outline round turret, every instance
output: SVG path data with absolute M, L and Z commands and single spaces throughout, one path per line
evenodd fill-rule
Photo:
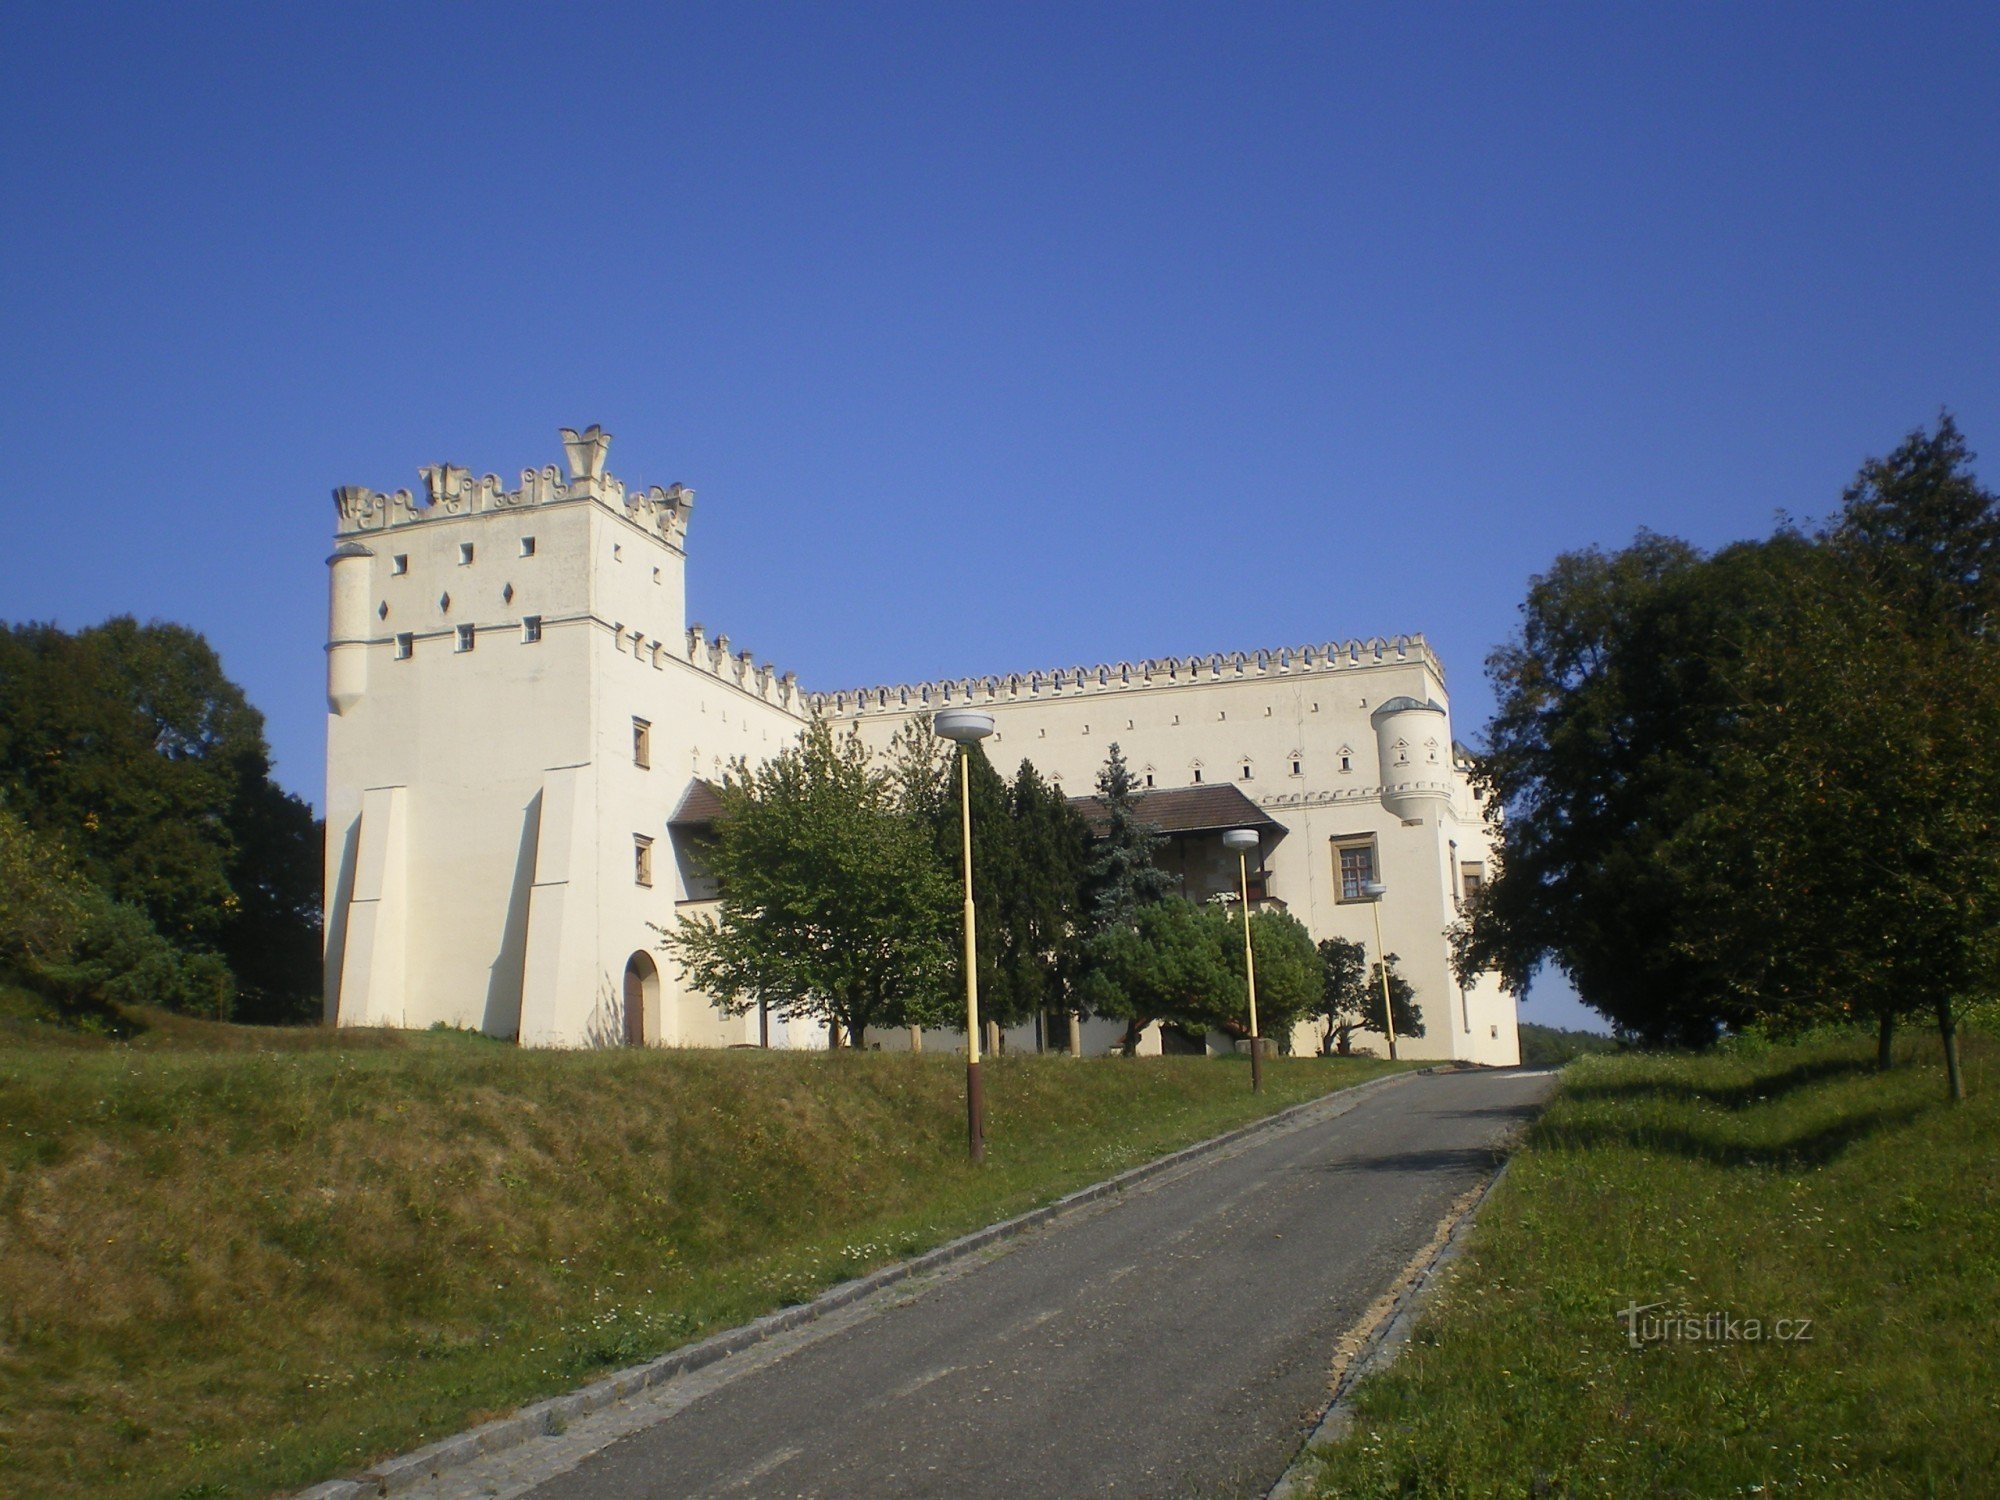
M 327 698 L 330 711 L 336 715 L 344 714 L 366 691 L 371 566 L 374 553 L 356 542 L 342 543 L 328 559 L 330 571 Z
M 1449 726 L 1446 709 L 1434 700 L 1421 700 L 1405 695 L 1385 700 L 1370 716 L 1376 734 L 1383 804 L 1393 813 L 1406 820 L 1420 817 L 1427 806 L 1434 808 L 1449 799 L 1451 771 Z

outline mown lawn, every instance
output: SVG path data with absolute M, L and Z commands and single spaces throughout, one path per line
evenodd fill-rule
M 2000 1494 L 2000 1067 L 2000 1046 L 1967 1038 L 1969 1102 L 1948 1106 L 1934 1038 L 1907 1041 L 1891 1074 L 1872 1071 L 1872 1044 L 1862 1039 L 1698 1058 L 1632 1055 L 1581 1058 L 1519 1152 L 1411 1345 L 1391 1368 L 1358 1387 L 1353 1434 L 1327 1452 L 1317 1485 L 1322 1496 L 1719 1496 L 1833 1492 L 1878 1495 Z M 1678 1313 L 1677 1336 L 1643 1339 Z M 1661 1303 L 1644 1316 L 1619 1310 Z
M 1390 1067 L 1374 1061 L 1279 1060 L 1254 1100 L 1245 1065 L 1229 1060 L 1005 1058 L 988 1063 L 989 1164 L 977 1171 L 963 1161 L 962 1061 L 951 1056 L 729 1052 L 540 1053 L 470 1037 L 281 1033 L 159 1022 L 135 1043 L 0 1046 L 0 1494 L 31 1496 L 237 1496 L 308 1484 L 573 1386 L 1266 1112 L 1361 1081 Z

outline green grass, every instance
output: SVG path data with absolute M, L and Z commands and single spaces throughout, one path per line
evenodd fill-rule
M 1695 1058 L 1634 1055 L 1586 1057 L 1568 1069 L 1561 1093 L 1536 1124 L 1403 1357 L 1357 1389 L 1354 1432 L 1328 1451 L 1318 1482 L 1320 1495 L 1711 1496 L 1833 1492 L 1873 1495 L 1992 1494 L 2000 1484 L 2000 1096 L 1994 1089 L 2000 1047 L 1986 1037 L 1966 1037 L 1970 1101 L 1946 1105 L 1935 1038 L 1909 1037 L 1891 1074 L 1872 1072 L 1873 1041 L 1845 1039 Z M 1764 1320 L 1763 1340 L 1656 1342 L 1634 1351 L 1617 1309 L 1651 1302 L 1698 1317 L 1712 1312 Z M 1776 1319 L 1812 1319 L 1810 1340 L 1776 1341 L 1769 1325 Z
M 1278 1060 L 1253 1101 L 1245 1068 L 1226 1061 L 1001 1058 L 988 1063 L 990 1161 L 982 1171 L 963 1162 L 962 1062 L 955 1056 L 725 1052 L 532 1053 L 466 1035 L 268 1032 L 150 1016 L 135 1044 L 74 1037 L 0 1045 L 0 1493 L 42 1496 L 234 1496 L 308 1484 L 576 1385 L 1259 1115 L 1388 1070 L 1373 1060 Z

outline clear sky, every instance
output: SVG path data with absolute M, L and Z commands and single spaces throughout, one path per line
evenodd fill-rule
M 1856 466 L 1948 406 L 2000 474 L 2000 5 L 631 5 L 14 5 L 0 109 L 0 450 L 6 454 L 0 617 L 85 625 L 122 611 L 200 628 L 267 716 L 281 781 L 320 800 L 325 568 L 335 483 L 417 487 L 417 466 L 446 460 L 508 477 L 560 458 L 556 427 L 604 423 L 620 478 L 695 486 L 690 615 L 817 688 L 1423 630 L 1448 664 L 1456 733 L 1476 746 L 1491 703 L 1481 661 L 1514 627 L 1527 580 L 1565 548 L 1623 545 L 1642 525 L 1713 545 L 1831 509 Z M 1526 1007 L 1527 1019 L 1574 1020 L 1553 994 Z

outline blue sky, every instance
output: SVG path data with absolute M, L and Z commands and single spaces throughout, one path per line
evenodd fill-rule
M 0 163 L 0 440 L 8 459 L 0 617 L 84 625 L 121 611 L 201 628 L 268 718 L 281 781 L 317 800 L 322 772 L 324 579 L 335 483 L 414 487 L 419 464 L 448 460 L 507 475 L 557 459 L 556 427 L 603 422 L 621 478 L 695 486 L 690 613 L 814 688 L 1424 630 L 1450 668 L 1456 730 L 1475 744 L 1491 703 L 1481 659 L 1512 630 L 1528 578 L 1566 548 L 1621 545 L 1642 525 L 1713 545 L 1832 508 L 1855 467 L 1949 405 L 1974 445 L 2000 456 L 2000 6 L 1473 6 L 22 6 L 13 8 Z M 1529 1019 L 1570 1018 L 1538 996 Z

